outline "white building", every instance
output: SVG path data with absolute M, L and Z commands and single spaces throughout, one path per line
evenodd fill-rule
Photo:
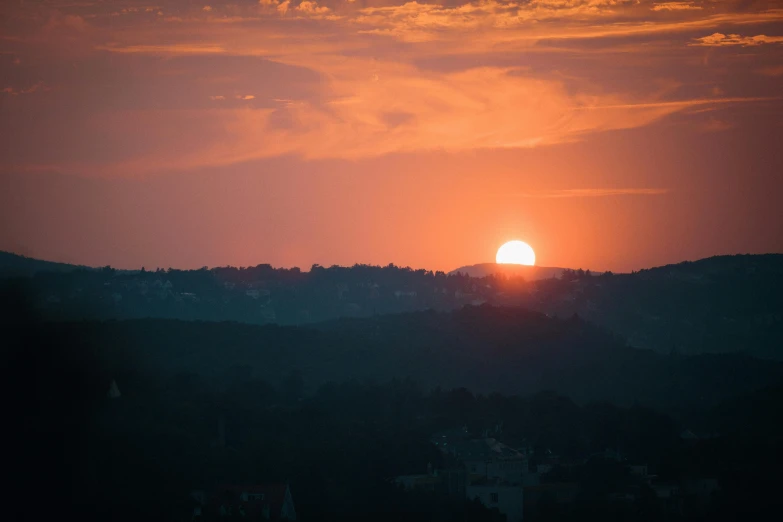
M 482 504 L 491 509 L 496 508 L 502 513 L 506 515 L 507 522 L 521 522 L 523 519 L 523 489 L 521 485 L 514 486 L 505 484 L 499 481 L 494 483 L 476 484 L 468 485 L 466 489 L 466 495 L 469 500 L 478 499 Z
M 523 518 L 524 486 L 534 486 L 539 483 L 538 474 L 530 472 L 528 460 L 525 454 L 500 442 L 493 438 L 466 439 L 467 430 L 463 429 L 450 432 L 444 432 L 433 437 L 433 441 L 441 451 L 458 464 L 467 475 L 465 483 L 465 496 L 469 499 L 476 499 L 489 508 L 496 508 L 507 517 L 507 522 L 520 522 Z
M 440 447 L 441 450 L 463 463 L 472 480 L 497 480 L 520 484 L 525 482 L 525 477 L 530 475 L 528 461 L 523 453 L 504 444 L 493 438 L 485 438 L 454 442 Z

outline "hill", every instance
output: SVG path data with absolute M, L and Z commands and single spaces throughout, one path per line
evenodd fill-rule
M 40 271 L 13 281 L 26 287 L 27 296 L 47 318 L 60 320 L 158 318 L 212 321 L 237 321 L 258 324 L 304 325 L 346 317 L 369 317 L 425 310 L 448 311 L 484 303 L 502 306 L 523 306 L 552 316 L 567 317 L 576 314 L 627 339 L 631 345 L 668 354 L 672 352 L 686 354 L 738 352 L 771 359 L 783 359 L 783 255 L 723 256 L 623 274 L 604 273 L 596 277 L 582 271 L 562 270 L 559 277 L 534 280 L 511 271 L 480 277 L 389 266 L 322 267 L 315 264 L 308 273 L 294 269 L 277 269 L 267 265 L 190 270 L 120 271 L 107 267 L 100 269 L 78 269 L 61 272 Z
M 87 267 L 63 263 L 40 260 L 7 252 L 0 251 L 0 278 L 9 277 L 28 277 L 40 272 L 68 272 L 80 269 L 87 269 Z
M 463 274 L 471 277 L 480 278 L 496 275 L 501 275 L 507 277 L 521 277 L 528 281 L 533 281 L 558 277 L 567 269 L 556 267 L 551 267 L 531 266 L 511 264 L 485 263 L 459 267 L 448 274 L 450 275 Z
M 722 256 L 649 269 L 630 274 L 606 275 L 595 278 L 580 277 L 571 271 L 558 280 L 540 281 L 537 286 L 537 302 L 532 306 L 549 314 L 568 315 L 576 313 L 625 337 L 634 346 L 665 352 L 696 353 L 743 352 L 762 357 L 780 359 L 783 342 L 783 254 Z
M 328 382 L 342 382 L 350 380 L 383 382 L 408 377 L 428 388 L 437 387 L 449 388 L 464 387 L 483 393 L 527 394 L 551 389 L 580 401 L 608 400 L 620 405 L 639 403 L 675 412 L 714 406 L 722 399 L 783 381 L 783 364 L 760 361 L 739 355 L 668 356 L 631 348 L 602 330 L 578 318 L 558 319 L 517 308 L 501 308 L 484 305 L 447 313 L 423 312 L 334 321 L 311 327 L 256 326 L 247 324 L 147 320 L 45 324 L 47 337 L 77 339 L 85 346 L 97 346 L 119 383 L 130 375 L 152 375 L 165 379 L 184 373 L 197 374 L 219 386 L 226 386 L 238 378 L 257 378 L 277 386 L 295 374 L 310 391 Z
M 55 501 L 37 510 L 55 517 L 63 506 L 81 505 L 81 520 L 190 519 L 194 509 L 187 492 L 228 483 L 289 482 L 301 520 L 419 520 L 422 513 L 437 520 L 501 521 L 487 509 L 443 496 L 401 492 L 388 478 L 422 472 L 429 464 L 441 471 L 449 463 L 430 441 L 433 433 L 465 425 L 474 436 L 488 435 L 527 452 L 531 465 L 555 462 L 555 468 L 540 477 L 543 482 L 576 481 L 585 495 L 563 508 L 568 516 L 542 517 L 549 512 L 534 510 L 531 520 L 578 520 L 585 511 L 595 519 L 658 520 L 660 502 L 593 501 L 638 485 L 638 476 L 628 473 L 627 464 L 643 463 L 667 484 L 705 476 L 720 479 L 720 520 L 734 520 L 774 508 L 776 473 L 781 464 L 779 426 L 771 420 L 780 409 L 780 388 L 755 389 L 780 380 L 780 365 L 733 355 L 678 357 L 630 349 L 578 318 L 560 320 L 521 310 L 483 306 L 450 313 L 426 312 L 334 321 L 313 328 L 157 320 L 64 323 L 14 322 L 4 329 L 3 393 L 5 410 L 18 427 L 9 431 L 9 465 L 16 497 L 33 500 L 43 466 L 49 478 L 73 487 L 55 489 Z M 489 390 L 510 386 L 520 390 L 549 384 L 600 399 L 610 391 L 632 406 L 625 408 L 603 402 L 580 404 L 548 391 L 525 397 L 474 393 L 464 388 L 427 390 L 401 378 L 381 383 L 357 382 L 389 375 L 424 375 L 428 382 L 479 382 Z M 706 412 L 708 422 L 716 416 L 732 435 L 704 440 L 682 440 L 683 428 L 694 428 L 692 408 Z M 676 419 L 641 405 L 649 402 L 667 404 Z M 329 376 L 353 380 L 317 386 Z M 747 391 L 751 393 L 719 403 L 721 398 Z M 121 395 L 106 396 L 112 382 Z M 678 521 L 711 518 L 677 516 Z

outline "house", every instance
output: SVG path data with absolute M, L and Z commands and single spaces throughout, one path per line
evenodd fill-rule
M 675 482 L 662 482 L 656 481 L 651 486 L 657 498 L 665 513 L 677 514 L 682 515 L 682 498 L 679 484 Z
M 640 483 L 644 483 L 650 485 L 651 483 L 656 477 L 655 475 L 650 475 L 648 467 L 646 464 L 638 464 L 636 465 L 629 465 L 628 468 L 630 472 L 631 476 L 638 480 Z
M 407 491 L 419 491 L 442 492 L 454 497 L 465 498 L 466 492 L 467 474 L 463 468 L 433 469 L 432 465 L 428 464 L 426 474 L 401 475 L 395 478 L 394 482 Z
M 657 497 L 662 504 L 665 511 L 680 514 L 685 511 L 698 513 L 708 508 L 715 496 L 720 490 L 720 485 L 718 479 L 711 477 L 685 477 L 676 482 L 662 482 L 654 481 L 652 487 Z
M 469 474 L 471 480 L 498 480 L 519 484 L 530 478 L 528 461 L 523 453 L 504 444 L 493 438 L 488 438 L 459 441 L 439 447 L 441 451 L 464 465 Z
M 450 468 L 450 472 L 444 472 L 444 483 L 448 482 L 447 490 L 461 493 L 468 499 L 476 499 L 489 508 L 496 508 L 501 513 L 506 515 L 508 522 L 518 522 L 523 519 L 524 501 L 524 486 L 538 484 L 538 475 L 529 471 L 528 459 L 524 453 L 490 437 L 470 439 L 466 429 L 437 433 L 431 439 L 445 456 Z
M 190 496 L 195 502 L 192 515 L 192 520 L 219 520 L 238 516 L 248 520 L 257 521 L 272 520 L 270 521 L 296 520 L 296 513 L 290 490 L 286 483 L 273 483 L 247 486 L 227 485 L 218 486 L 209 495 L 202 491 L 193 491 Z
M 501 513 L 506 515 L 507 522 L 521 522 L 524 516 L 523 489 L 521 485 L 513 485 L 497 480 L 492 480 L 473 484 L 466 486 L 466 497 L 470 500 L 478 499 L 483 505 L 491 509 L 496 508 Z

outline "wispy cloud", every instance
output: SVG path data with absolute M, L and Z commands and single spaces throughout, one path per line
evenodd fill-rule
M 52 89 L 43 82 L 38 82 L 28 87 L 19 89 L 11 87 L 7 87 L 3 89 L 0 92 L 13 96 L 37 93 L 40 92 L 46 92 Z
M 749 36 L 783 21 L 783 8 L 751 7 L 693 1 L 660 2 L 628 0 L 492 0 L 445 2 L 382 0 L 372 3 L 337 0 L 258 0 L 242 3 L 172 2 L 165 5 L 165 16 L 157 16 L 158 9 L 124 0 L 122 17 L 111 17 L 118 7 L 99 2 L 74 14 L 66 8 L 49 20 L 49 11 L 39 15 L 41 36 L 0 36 L 16 56 L 33 44 L 55 63 L 89 63 L 60 56 L 76 49 L 125 79 L 125 65 L 146 82 L 128 82 L 85 108 L 69 98 L 89 84 L 103 84 L 102 72 L 65 75 L 70 88 L 57 90 L 64 106 L 80 106 L 68 119 L 86 133 L 97 133 L 112 146 L 96 152 L 87 137 L 61 157 L 106 173 L 149 172 L 231 164 L 271 157 L 358 159 L 390 155 L 542 147 L 584 140 L 597 133 L 645 127 L 676 113 L 775 100 L 758 96 L 767 89 L 731 89 L 737 97 L 695 96 L 706 91 L 694 82 L 718 82 L 706 57 L 730 53 L 704 53 L 702 46 L 757 46 L 753 54 L 774 53 L 780 36 Z M 617 78 L 617 67 L 642 60 L 654 69 L 639 83 Z M 779 75 L 774 57 L 766 56 L 753 69 L 769 77 Z M 671 89 L 659 90 L 655 83 L 662 78 L 683 78 Z M 153 136 L 161 128 L 188 129 L 188 139 L 169 131 Z M 694 63 L 705 64 L 697 80 L 693 78 Z M 30 53 L 30 63 L 47 61 Z M 573 54 L 585 55 L 590 60 L 574 61 Z M 178 141 L 174 147 L 159 147 L 163 142 Z M 6 95 L 26 93 L 8 87 Z
M 700 98 L 677 100 L 654 102 L 643 102 L 627 104 L 605 104 L 585 105 L 573 108 L 576 110 L 580 110 L 588 111 L 592 110 L 635 109 L 670 108 L 683 108 L 707 105 L 728 104 L 760 102 L 781 100 L 781 97 L 725 97 L 723 98 Z
M 227 49 L 221 46 L 212 45 L 186 44 L 153 45 L 127 45 L 123 46 L 113 45 L 97 45 L 96 49 L 110 52 L 126 54 L 142 54 L 165 55 L 198 55 L 227 54 Z
M 756 46 L 764 44 L 783 43 L 783 36 L 769 36 L 765 35 L 749 36 L 742 36 L 738 34 L 730 34 L 714 33 L 714 34 L 695 39 L 695 43 L 690 44 L 696 46 L 707 46 L 711 47 L 734 46 Z
M 697 10 L 701 10 L 703 7 L 696 5 L 692 2 L 686 2 L 679 1 L 673 2 L 654 3 L 650 10 L 657 11 L 678 11 Z

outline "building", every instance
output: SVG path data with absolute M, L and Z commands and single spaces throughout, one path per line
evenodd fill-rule
M 530 472 L 527 456 L 522 452 L 490 437 L 471 439 L 466 428 L 436 434 L 430 439 L 446 457 L 447 469 L 440 473 L 447 491 L 471 499 L 476 499 L 489 508 L 495 508 L 507 517 L 507 522 L 520 522 L 524 517 L 524 486 L 539 484 L 538 475 Z
M 493 438 L 481 438 L 454 442 L 440 447 L 441 451 L 454 461 L 461 463 L 467 471 L 471 481 L 478 481 L 497 480 L 514 484 L 534 485 L 537 481 L 537 475 L 529 472 L 528 460 L 523 453 L 500 442 Z
M 471 500 L 478 499 L 482 504 L 491 509 L 496 507 L 499 512 L 505 515 L 507 522 L 521 522 L 524 517 L 524 497 L 522 485 L 513 485 L 496 480 L 492 481 L 474 483 L 466 487 L 466 497 Z

